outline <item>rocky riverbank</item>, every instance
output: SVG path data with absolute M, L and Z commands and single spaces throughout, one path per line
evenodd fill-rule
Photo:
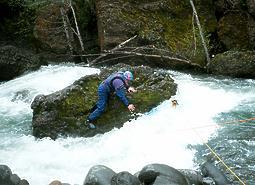
M 15 47 L 33 51 L 43 61 L 64 62 L 68 61 L 83 62 L 93 62 L 99 52 L 108 53 L 100 57 L 100 65 L 110 65 L 123 62 L 133 65 L 147 65 L 166 69 L 191 70 L 199 70 L 219 75 L 225 75 L 235 77 L 254 78 L 254 65 L 255 27 L 255 15 L 254 10 L 255 2 L 251 0 L 244 1 L 240 0 L 231 1 L 215 0 L 209 0 L 205 2 L 201 0 L 193 1 L 167 1 L 163 0 L 135 2 L 131 0 L 119 0 L 114 2 L 110 1 L 94 0 L 89 1 L 73 0 L 71 4 L 52 1 L 39 1 L 35 3 L 28 1 L 9 1 L 3 0 L 0 4 L 1 15 L 0 30 L 0 47 L 12 44 Z M 0 76 L 0 81 L 13 78 L 28 69 L 26 63 L 20 62 L 18 58 L 6 55 L 0 62 L 1 69 L 8 67 L 19 66 L 20 70 L 4 71 L 5 76 Z M 119 48 L 114 48 L 135 35 L 137 37 L 130 42 Z M 194 10 L 190 3 L 193 2 L 199 21 L 194 16 Z M 39 63 L 34 59 L 34 65 L 30 65 L 32 70 Z M 12 54 L 22 53 L 21 49 Z
M 127 171 L 117 172 L 106 166 L 102 165 L 98 165 L 92 166 L 86 175 L 84 179 L 83 185 L 170 185 L 174 184 L 179 185 L 205 185 L 226 184 L 226 185 L 231 183 L 224 177 L 220 171 L 214 169 L 213 172 L 214 164 L 206 162 L 202 168 L 206 168 L 202 172 L 193 170 L 183 169 L 176 169 L 172 167 L 165 164 L 149 164 L 145 166 L 139 171 L 137 173 L 133 174 Z M 28 181 L 24 179 L 21 180 L 16 174 L 12 174 L 11 170 L 8 166 L 4 165 L 0 165 L 0 181 L 1 185 L 29 185 Z M 54 180 L 48 184 L 51 185 L 72 185 L 67 182 L 62 182 L 59 180 Z

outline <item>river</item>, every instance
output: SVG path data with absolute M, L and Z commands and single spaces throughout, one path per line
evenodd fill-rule
M 160 105 L 149 112 L 140 116 L 137 120 L 132 120 L 119 129 L 114 129 L 107 133 L 89 138 L 76 137 L 60 138 L 54 141 L 49 138 L 37 139 L 31 135 L 31 129 L 32 111 L 30 106 L 35 96 L 39 94 L 49 94 L 64 88 L 83 76 L 95 73 L 100 73 L 98 69 L 76 66 L 72 63 L 63 65 L 51 65 L 42 67 L 37 71 L 29 73 L 10 81 L 0 84 L 0 164 L 8 165 L 14 173 L 28 180 L 31 185 L 46 185 L 56 179 L 75 185 L 82 185 L 88 170 L 94 165 L 100 164 L 112 168 L 115 172 L 126 171 L 136 173 L 144 166 L 151 163 L 163 163 L 178 169 L 197 169 L 207 158 L 215 158 L 208 148 L 209 145 L 242 181 L 248 184 L 255 184 L 255 128 L 253 119 L 247 120 L 255 117 L 255 80 L 247 79 L 235 79 L 203 75 L 195 75 L 174 71 L 168 71 L 178 85 L 177 94 L 169 100 L 164 101 Z M 235 180 L 234 184 L 239 184 L 238 180 L 222 164 L 222 170 L 231 178 Z M 171 105 L 171 99 L 177 99 L 179 105 L 175 109 Z

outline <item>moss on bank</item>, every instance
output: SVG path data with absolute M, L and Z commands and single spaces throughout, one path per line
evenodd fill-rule
M 171 1 L 137 2 L 133 2 L 125 0 L 126 6 L 120 11 L 116 11 L 111 15 L 119 18 L 118 22 L 125 22 L 134 34 L 138 34 L 140 38 L 144 39 L 144 43 L 152 44 L 159 48 L 165 48 L 177 54 L 190 59 L 201 65 L 205 65 L 205 54 L 200 35 L 193 16 L 192 8 L 188 0 L 184 1 L 171 0 Z M 196 6 L 207 44 L 209 47 L 209 35 L 216 30 L 216 18 L 214 17 L 212 1 L 207 2 L 195 1 Z

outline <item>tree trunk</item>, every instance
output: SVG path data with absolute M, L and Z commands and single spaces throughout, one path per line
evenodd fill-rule
M 64 12 L 63 8 L 60 8 L 61 16 L 62 16 L 62 20 L 64 25 L 64 29 L 66 36 L 67 41 L 71 54 L 73 52 L 73 48 L 71 43 L 70 34 L 69 36 L 67 21 L 65 17 L 66 16 Z
M 194 5 L 193 0 L 190 0 L 190 3 L 192 7 L 194 15 L 195 15 L 196 22 L 199 30 L 200 36 L 202 41 L 202 45 L 203 45 L 206 56 L 207 62 L 207 67 L 210 63 L 210 59 L 208 49 L 206 45 L 206 44 L 203 33 L 201 25 L 198 17 L 197 12 Z
M 79 29 L 77 22 L 76 15 L 74 9 L 72 5 L 72 1 L 70 0 L 70 1 L 69 5 L 72 11 L 72 13 L 73 15 L 76 28 L 76 32 L 75 32 L 77 36 L 80 43 L 81 49 L 83 51 L 84 51 L 84 47 L 81 35 Z

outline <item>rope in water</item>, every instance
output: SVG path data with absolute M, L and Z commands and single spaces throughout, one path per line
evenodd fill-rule
M 227 169 L 228 170 L 238 179 L 241 184 L 245 185 L 245 183 L 237 176 L 235 172 L 230 169 L 230 168 L 219 156 L 207 143 L 204 143 L 215 156 Z
M 191 127 L 186 129 L 177 130 L 180 131 L 191 130 L 196 129 L 208 127 L 215 127 L 227 124 L 232 124 L 240 122 L 242 123 L 255 120 L 255 118 L 249 118 L 247 119 L 237 120 L 226 122 L 221 123 L 218 125 L 212 124 L 195 127 Z
M 235 172 L 230 169 L 230 168 L 219 156 L 207 143 L 203 141 L 203 142 L 214 156 L 225 166 L 227 170 L 229 170 L 231 174 L 232 174 L 238 179 L 241 184 L 245 185 L 244 181 L 243 181 L 237 176 Z M 201 140 L 203 140 L 199 133 L 194 129 L 192 130 L 199 136 Z

